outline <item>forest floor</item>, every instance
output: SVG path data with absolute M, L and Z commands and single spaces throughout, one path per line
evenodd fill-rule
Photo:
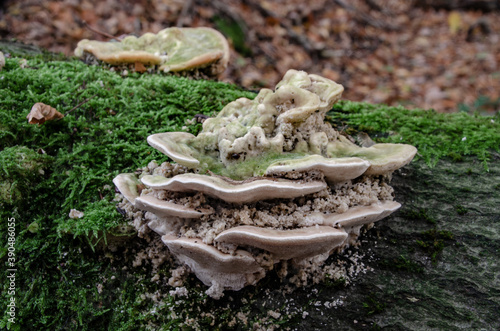
M 85 0 L 42 1 L 34 0 L 7 0 L 0 3 L 0 38 L 18 40 L 71 56 L 78 41 L 84 39 L 109 40 L 111 36 L 155 32 L 171 26 L 189 27 L 210 26 L 224 33 L 231 43 L 232 60 L 221 79 L 251 89 L 274 86 L 288 69 L 298 69 L 324 76 L 343 84 L 346 89 L 344 99 L 403 106 L 410 108 L 433 108 L 439 112 L 463 111 L 490 114 L 498 112 L 500 107 L 500 12 L 463 9 L 439 9 L 421 6 L 428 1 L 378 0 L 333 1 L 323 0 L 300 1 L 234 0 L 137 0 L 124 3 L 116 0 L 105 0 L 95 3 Z

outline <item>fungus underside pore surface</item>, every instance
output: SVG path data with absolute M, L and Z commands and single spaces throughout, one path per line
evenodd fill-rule
M 234 300 L 209 300 L 204 293 L 205 287 L 191 275 L 187 280 L 188 296 L 176 297 L 167 294 L 172 288 L 153 280 L 152 265 L 133 266 L 133 260 L 145 244 L 125 227 L 122 215 L 116 210 L 112 180 L 119 172 L 132 172 L 154 160 L 161 162 L 169 160 L 147 144 L 146 137 L 155 133 L 180 130 L 197 114 L 213 115 L 229 102 L 241 97 L 253 98 L 255 94 L 227 84 L 160 75 L 134 74 L 124 77 L 96 66 L 87 66 L 78 61 L 47 61 L 35 56 L 22 66 L 23 58 L 8 58 L 0 76 L 0 257 L 4 266 L 7 260 L 7 218 L 16 218 L 16 324 L 10 324 L 11 330 L 29 326 L 35 329 L 132 329 L 138 325 L 162 326 L 166 329 L 175 329 L 187 324 L 192 326 L 230 328 L 234 314 L 245 315 L 249 322 L 235 321 L 244 329 L 258 323 L 263 326 L 278 325 L 310 329 L 334 326 L 355 328 L 354 319 L 368 327 L 387 326 L 398 328 L 487 327 L 499 322 L 498 280 L 491 276 L 500 272 L 493 258 L 499 247 L 499 217 L 494 207 L 500 200 L 499 171 L 500 117 L 483 117 L 462 113 L 450 114 L 341 101 L 327 116 L 337 129 L 353 136 L 362 131 L 368 133 L 375 141 L 412 144 L 420 150 L 412 164 L 394 174 L 393 185 L 403 208 L 367 233 L 357 254 L 371 256 L 362 261 L 375 270 L 359 277 L 355 286 L 345 287 L 338 280 L 295 291 L 292 295 L 285 295 L 276 275 L 242 291 L 226 294 Z M 41 126 L 27 124 L 26 116 L 35 102 L 44 102 L 64 114 L 87 99 L 64 118 Z M 96 243 L 105 241 L 105 233 L 129 238 L 116 252 L 98 249 Z M 6 327 L 7 281 L 2 281 L 0 328 Z M 67 216 L 72 208 L 82 211 L 84 218 L 72 219 Z M 168 279 L 171 271 L 165 264 L 159 271 L 161 279 Z M 189 124 L 188 131 L 196 135 L 201 124 Z M 466 277 L 460 274 L 471 267 L 477 272 Z M 395 279 L 396 285 L 381 287 L 376 284 L 387 284 L 387 279 Z M 340 297 L 344 303 L 332 309 L 333 302 Z M 155 302 L 155 292 L 163 295 L 161 302 Z M 397 317 L 410 316 L 405 322 Z M 456 290 L 454 282 L 463 286 Z

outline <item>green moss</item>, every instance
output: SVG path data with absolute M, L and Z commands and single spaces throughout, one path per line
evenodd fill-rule
M 117 236 L 116 228 L 125 221 L 116 210 L 112 178 L 122 172 L 132 172 L 154 159 L 160 162 L 168 161 L 167 157 L 158 153 L 146 143 L 146 136 L 157 132 L 180 131 L 187 120 L 198 114 L 213 115 L 229 102 L 241 97 L 253 98 L 254 94 L 228 84 L 159 75 L 143 75 L 135 74 L 125 77 L 96 66 L 88 66 L 78 61 L 62 61 L 44 62 L 39 56 L 28 60 L 24 69 L 20 58 L 6 58 L 7 64 L 0 73 L 0 162 L 1 191 L 0 212 L 0 233 L 7 233 L 7 219 L 16 218 L 16 265 L 18 272 L 16 276 L 17 322 L 12 328 L 21 325 L 36 329 L 132 329 L 138 325 L 146 325 L 151 319 L 158 323 L 159 316 L 152 317 L 145 312 L 153 307 L 150 300 L 147 305 L 137 303 L 136 284 L 139 278 L 144 278 L 145 270 L 138 275 L 113 266 L 90 246 L 104 241 L 109 234 Z M 35 102 L 47 103 L 64 114 L 79 104 L 84 103 L 59 121 L 47 122 L 41 126 L 27 124 L 26 116 Z M 114 283 L 100 294 L 95 285 L 119 276 L 121 283 Z M 8 282 L 2 282 L 0 305 L 4 312 L 8 298 L 5 288 Z M 0 258 L 5 261 L 7 236 L 0 236 Z M 82 219 L 71 219 L 68 214 L 72 208 L 84 212 Z M 154 292 L 157 285 L 152 282 L 142 282 L 142 289 Z M 7 327 L 7 314 L 0 318 L 0 328 Z M 173 318 L 164 325 L 179 325 Z
M 398 258 L 392 259 L 391 260 L 387 259 L 381 261 L 381 265 L 385 267 L 403 271 L 411 273 L 422 273 L 424 269 L 423 270 L 423 266 L 418 263 L 413 261 L 409 258 L 405 257 L 404 255 L 400 255 Z
M 376 294 L 372 293 L 370 293 L 367 297 L 365 302 L 363 302 L 363 307 L 365 311 L 368 316 L 376 314 L 383 312 L 386 307 L 386 305 L 383 301 L 382 303 L 379 298 L 377 298 Z
M 419 109 L 411 110 L 400 107 L 393 107 L 345 101 L 341 101 L 335 105 L 333 111 L 327 114 L 332 122 L 348 130 L 353 128 L 359 131 L 366 131 L 376 142 L 397 143 L 404 143 L 416 146 L 419 151 L 416 159 L 423 158 L 428 165 L 434 166 L 440 158 L 449 157 L 459 162 L 463 156 L 474 155 L 482 162 L 485 169 L 487 170 L 492 151 L 500 152 L 500 112 L 495 117 L 490 116 L 470 115 L 463 112 L 448 114 L 438 113 L 433 110 L 425 110 Z
M 59 210 L 53 220 L 59 225 L 57 230 L 79 234 L 99 231 L 115 227 L 121 216 L 112 210 L 114 193 L 111 181 L 114 176 L 123 171 L 132 171 L 143 166 L 153 159 L 167 160 L 147 145 L 146 138 L 150 133 L 181 130 L 186 120 L 199 113 L 212 114 L 234 99 L 242 96 L 253 97 L 252 93 L 245 92 L 227 84 L 170 77 L 134 74 L 126 78 L 98 67 L 88 67 L 80 62 L 43 62 L 39 60 L 30 60 L 26 69 L 19 66 L 19 59 L 7 59 L 7 70 L 1 71 L 0 90 L 0 121 L 3 127 L 0 144 L 4 148 L 19 145 L 30 146 L 31 150 L 43 149 L 47 154 L 46 159 L 54 158 L 49 173 L 38 194 L 36 203 L 46 205 L 52 204 L 50 208 Z M 38 126 L 27 124 L 25 117 L 34 103 L 43 102 L 52 106 L 64 113 L 85 100 L 89 100 L 59 121 Z M 19 182 L 13 182 L 3 188 L 2 192 L 9 191 L 16 201 L 20 201 L 21 191 L 11 187 Z M 72 208 L 82 211 L 88 216 L 75 221 L 67 216 Z M 95 211 L 99 211 L 101 216 L 97 217 Z M 16 163 L 8 161 L 9 166 Z
M 461 154 L 457 153 L 454 151 L 450 151 L 447 156 L 453 160 L 453 161 L 457 162 L 461 162 L 463 160 L 463 156 Z
M 331 277 L 328 274 L 324 282 L 324 285 L 327 287 L 336 289 L 345 287 L 347 283 L 346 279 L 342 277 L 341 277 L 337 279 Z
M 264 175 L 265 171 L 272 163 L 281 161 L 298 159 L 304 157 L 304 154 L 296 153 L 274 153 L 264 153 L 257 157 L 249 158 L 242 162 L 238 162 L 232 165 L 224 166 L 221 162 L 210 157 L 200 154 L 200 163 L 203 165 L 200 169 L 201 173 L 204 173 L 208 171 L 237 180 L 241 180 L 250 176 L 259 176 Z M 235 157 L 240 157 L 237 153 Z
M 422 233 L 422 238 L 416 241 L 419 247 L 422 249 L 430 256 L 433 263 L 436 263 L 439 255 L 443 250 L 444 248 L 454 237 L 452 233 L 448 231 L 443 230 L 439 230 L 436 228 L 431 229 Z
M 465 207 L 461 205 L 457 205 L 456 204 L 455 209 L 458 215 L 465 215 L 468 211 L 469 210 Z
M 436 224 L 436 222 L 435 218 L 430 215 L 426 209 L 417 209 L 405 208 L 403 212 L 405 218 L 409 219 L 410 220 L 423 220 L 431 224 Z
M 8 147 L 0 151 L 0 207 L 4 204 L 15 205 L 19 204 L 24 200 L 29 200 L 30 194 L 35 187 L 37 183 L 41 182 L 44 178 L 45 173 L 44 169 L 53 159 L 45 154 L 38 153 L 24 146 L 14 146 Z

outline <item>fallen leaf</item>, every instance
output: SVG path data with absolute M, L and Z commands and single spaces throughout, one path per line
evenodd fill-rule
M 54 108 L 50 106 L 43 103 L 35 103 L 27 117 L 29 124 L 42 124 L 46 121 L 48 121 L 62 118 L 64 116 Z
M 143 72 L 147 71 L 146 67 L 140 62 L 136 61 L 135 64 L 135 71 L 141 73 L 145 73 Z

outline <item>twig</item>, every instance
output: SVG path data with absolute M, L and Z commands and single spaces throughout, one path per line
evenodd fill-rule
M 107 38 L 112 39 L 116 39 L 118 38 L 105 32 L 100 31 L 96 29 L 89 25 L 86 21 L 82 21 L 86 28 L 93 32 L 97 34 L 99 34 Z
M 246 5 L 254 8 L 262 14 L 263 16 L 272 18 L 278 21 L 283 28 L 285 28 L 290 38 L 296 42 L 300 45 L 307 51 L 312 54 L 317 52 L 318 50 L 313 47 L 309 41 L 307 37 L 299 34 L 294 31 L 292 26 L 286 21 L 277 16 L 272 12 L 265 8 L 258 2 L 246 0 L 242 0 L 242 3 L 246 4 Z
M 64 116 L 66 116 L 71 112 L 78 108 L 89 101 L 93 98 L 97 96 L 97 93 L 83 101 L 65 113 Z
M 365 1 L 369 7 L 377 11 L 383 12 L 381 11 L 385 10 L 377 4 L 374 0 L 365 0 Z
M 355 14 L 355 18 L 359 20 L 363 23 L 370 25 L 376 28 L 380 28 L 390 30 L 397 30 L 397 26 L 378 20 L 365 13 L 354 7 L 349 4 L 346 3 L 342 0 L 334 0 L 334 2 L 345 9 L 354 13 Z
M 191 8 L 193 1 L 194 0 L 186 0 L 183 5 L 182 9 L 177 19 L 176 26 L 178 27 L 182 27 L 184 22 L 183 22 L 185 17 L 187 16 L 189 11 Z

